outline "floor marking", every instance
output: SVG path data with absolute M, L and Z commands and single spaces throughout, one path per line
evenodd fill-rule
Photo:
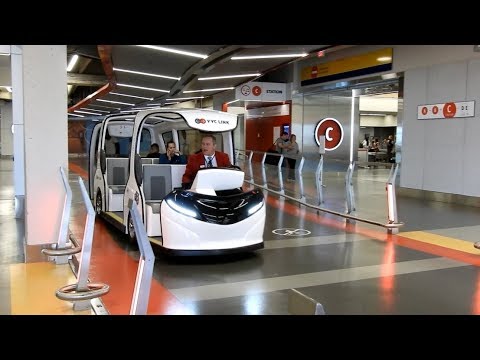
M 412 239 L 439 246 L 467 253 L 480 255 L 479 250 L 475 249 L 472 242 L 444 236 L 426 232 L 422 231 L 413 231 L 401 233 L 401 236 Z
M 294 288 L 296 289 L 307 287 L 338 283 L 405 274 L 467 266 L 470 265 L 446 258 L 435 258 L 429 259 L 399 262 L 384 264 L 333 270 L 278 277 L 236 282 L 225 284 L 215 284 L 186 288 L 170 289 L 170 292 L 183 302 L 218 299 L 240 296 L 246 296 Z
M 300 238 L 286 238 L 278 240 L 269 240 L 264 242 L 264 249 L 275 249 L 293 247 L 311 246 L 320 245 L 336 244 L 343 243 L 359 241 L 370 240 L 375 240 L 370 237 L 358 234 L 344 233 L 346 234 L 319 236 Z

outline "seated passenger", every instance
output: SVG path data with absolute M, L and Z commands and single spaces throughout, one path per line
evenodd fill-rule
M 213 167 L 232 167 L 227 153 L 216 151 L 216 141 L 214 135 L 204 135 L 202 139 L 202 152 L 190 156 L 187 163 L 186 170 L 182 178 L 182 187 L 188 190 L 191 186 L 199 169 Z
M 186 161 L 184 156 L 182 155 L 176 150 L 176 146 L 174 141 L 169 141 L 166 146 L 166 153 L 164 154 L 160 154 L 159 159 L 159 164 L 186 164 Z
M 160 154 L 159 149 L 159 145 L 157 143 L 153 143 L 152 145 L 151 143 L 150 151 L 146 157 L 149 158 L 158 158 Z
M 108 129 L 107 130 L 105 138 L 105 152 L 107 157 L 115 157 L 117 156 L 119 152 L 119 148 L 118 139 L 115 137 L 110 135 Z

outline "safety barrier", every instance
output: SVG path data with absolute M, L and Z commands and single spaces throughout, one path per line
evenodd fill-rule
M 88 283 L 88 277 L 92 248 L 95 219 L 96 214 L 92 205 L 84 184 L 82 179 L 79 177 L 79 183 L 81 190 L 83 201 L 86 207 L 87 215 L 82 244 L 80 262 L 76 284 L 72 284 L 62 287 L 56 291 L 55 295 L 62 300 L 74 302 L 74 310 L 86 310 L 91 307 L 90 300 L 104 295 L 108 293 L 110 289 L 108 285 L 100 283 Z
M 130 315 L 146 315 L 147 311 L 151 285 L 155 257 L 139 212 L 135 203 L 130 200 L 129 205 L 130 213 L 133 223 L 140 253 L 140 257 L 131 305 L 130 311 Z
M 307 296 L 299 291 L 295 289 L 289 289 L 288 294 L 288 310 L 289 314 L 294 315 L 326 315 L 325 311 L 321 303 L 318 302 L 312 298 Z
M 53 244 L 51 249 L 42 249 L 42 253 L 55 258 L 55 262 L 57 265 L 61 264 L 65 264 L 68 262 L 69 256 L 80 252 L 81 248 L 76 241 L 69 229 L 69 225 L 72 197 L 72 192 L 65 174 L 65 172 L 61 166 L 60 171 L 65 190 L 65 198 L 60 229 L 58 237 L 57 244 Z M 71 243 L 67 246 L 67 235 Z
M 278 168 L 279 191 L 274 190 L 269 188 L 265 168 L 265 159 L 267 154 L 280 157 L 282 161 L 284 155 L 250 150 L 235 150 L 239 159 L 243 153 L 244 159 L 249 152 L 248 161 L 248 165 L 251 176 L 251 180 L 245 180 L 245 182 L 286 198 L 297 202 L 308 207 L 345 218 L 384 227 L 390 232 L 404 225 L 404 223 L 398 221 L 396 209 L 395 178 L 399 166 L 392 167 L 391 173 L 387 182 L 387 192 L 388 212 L 387 223 L 372 220 L 350 215 L 355 209 L 355 199 L 352 179 L 355 166 L 355 161 L 350 162 L 345 177 L 345 183 L 347 206 L 347 213 L 343 213 L 307 203 L 303 189 L 303 180 L 300 184 L 300 198 L 293 197 L 285 194 L 283 183 L 283 178 L 280 165 Z M 324 200 L 323 193 L 323 157 L 321 154 L 315 173 L 315 179 L 317 191 L 318 205 L 322 204 Z M 263 184 L 258 184 L 254 181 L 251 161 L 253 153 L 263 154 L 261 163 Z M 301 180 L 303 168 L 304 156 L 302 156 L 299 165 L 300 171 L 296 170 Z

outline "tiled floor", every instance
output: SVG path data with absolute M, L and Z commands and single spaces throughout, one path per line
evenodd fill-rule
M 398 234 L 388 234 L 386 229 L 360 222 L 350 221 L 296 204 L 265 192 L 267 201 L 267 220 L 264 234 L 265 248 L 252 254 L 223 257 L 193 258 L 171 258 L 157 253 L 150 296 L 148 314 L 288 314 L 288 289 L 296 288 L 322 304 L 327 314 L 480 314 L 480 251 L 473 248 L 480 226 L 479 208 L 404 198 L 398 198 L 398 218 L 405 223 Z M 121 233 L 98 218 L 96 224 L 90 274 L 91 281 L 108 283 L 111 287 L 111 292 L 102 298 L 110 314 L 128 314 L 138 265 L 138 252 L 129 247 Z M 354 178 L 358 216 L 381 222 L 386 220 L 385 182 L 389 169 L 359 169 Z M 334 171 L 325 173 L 324 206 L 335 211 L 345 211 L 344 188 L 344 173 Z M 81 238 L 85 216 L 74 171 L 85 176 L 85 161 L 71 161 L 70 183 L 74 192 L 74 204 L 71 223 L 72 230 Z M 11 233 L 2 243 L 1 264 L 21 263 L 23 259 L 19 240 Z M 306 174 L 303 179 L 307 201 L 316 202 L 313 174 Z M 272 231 L 279 228 L 302 229 L 307 230 L 304 235 L 278 235 Z M 4 186 L 4 178 L 12 175 L 3 170 L 0 194 L 8 194 L 1 200 L 8 209 L 11 193 Z M 299 179 L 295 182 L 284 183 L 285 192 L 293 196 L 299 196 Z M 268 186 L 278 190 L 278 174 L 275 169 L 268 169 Z M 14 231 L 16 222 L 3 212 L 0 216 L 1 225 Z M 6 291 L 4 275 L 0 279 L 0 296 L 4 299 Z M 15 308 L 3 302 L 0 311 L 7 312 Z M 2 159 L 0 169 L 5 169 Z

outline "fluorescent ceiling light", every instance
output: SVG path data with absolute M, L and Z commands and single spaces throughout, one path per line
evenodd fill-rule
M 104 113 L 108 113 L 111 111 L 102 110 L 87 108 L 81 108 L 79 109 L 86 110 L 95 111 Z
M 202 58 L 204 59 L 208 57 L 208 55 L 201 54 L 185 51 L 169 48 L 159 46 L 149 45 L 135 45 L 141 47 L 150 48 L 156 50 L 174 53 L 193 57 Z
M 253 77 L 262 75 L 259 73 L 252 73 L 250 74 L 232 75 L 219 76 L 209 77 L 202 77 L 197 79 L 200 80 L 211 80 L 222 79 L 232 78 L 249 77 Z
M 99 113 L 95 113 L 91 112 L 78 110 L 74 110 L 75 113 L 83 113 L 91 115 L 95 115 L 99 116 L 104 114 Z
M 95 104 L 89 104 L 89 106 L 94 106 L 98 107 L 112 109 L 119 110 L 122 108 L 107 106 Z
M 203 96 L 195 96 L 197 97 L 193 96 L 195 97 L 189 97 L 173 98 L 169 98 L 165 99 L 168 101 L 185 100 L 199 99 L 203 99 L 205 97 Z
M 121 96 L 128 97 L 130 97 L 142 99 L 150 100 L 150 101 L 154 99 L 152 98 L 150 98 L 138 96 L 131 95 L 118 93 L 114 92 L 110 92 L 109 94 Z
M 175 77 L 157 74 L 141 72 L 137 71 L 122 69 L 113 67 L 113 70 L 116 71 L 122 72 L 135 74 L 153 77 L 163 78 L 176 80 L 180 80 L 180 77 Z
M 67 114 L 70 116 L 85 117 L 84 115 L 80 115 L 72 113 Z
M 392 60 L 393 59 L 389 56 L 385 56 L 377 58 L 377 61 L 382 62 L 384 62 Z
M 179 103 L 178 101 L 174 102 L 165 102 L 164 105 L 171 105 Z
M 129 110 L 125 110 L 119 112 L 123 113 L 126 113 L 134 111 L 135 111 L 139 112 L 137 111 L 148 110 L 153 110 L 160 109 L 160 107 L 154 108 L 141 107 L 137 108 L 132 108 Z
M 10 56 L 10 54 L 8 53 L 0 53 L 0 56 Z
M 77 62 L 79 57 L 78 56 L 76 53 L 74 56 L 73 54 L 73 56 L 68 64 L 67 68 L 67 72 L 73 71 L 72 70 L 74 66 L 75 66 Z
M 214 91 L 218 91 L 229 90 L 236 89 L 233 87 L 226 87 L 224 88 L 215 88 L 207 89 L 195 90 L 191 90 L 183 91 L 183 93 L 203 92 Z
M 128 103 L 121 102 L 115 101 L 106 100 L 100 99 L 95 99 L 98 101 L 104 102 L 117 104 L 121 104 L 126 105 L 133 106 L 136 104 Z
M 231 60 L 237 60 L 256 59 L 260 59 L 275 58 L 279 58 L 298 57 L 303 57 L 308 55 L 308 53 L 299 53 L 297 54 L 287 54 L 271 55 L 267 55 L 247 56 L 237 56 L 231 57 Z
M 239 101 L 239 99 L 235 99 L 235 100 L 230 101 L 225 104 L 229 104 Z
M 144 87 L 131 85 L 125 84 L 117 84 L 117 86 L 129 87 L 132 88 L 148 90 L 153 91 L 160 92 L 169 93 L 170 91 L 160 89 Z
M 388 114 L 380 113 L 360 113 L 361 116 L 385 116 Z

